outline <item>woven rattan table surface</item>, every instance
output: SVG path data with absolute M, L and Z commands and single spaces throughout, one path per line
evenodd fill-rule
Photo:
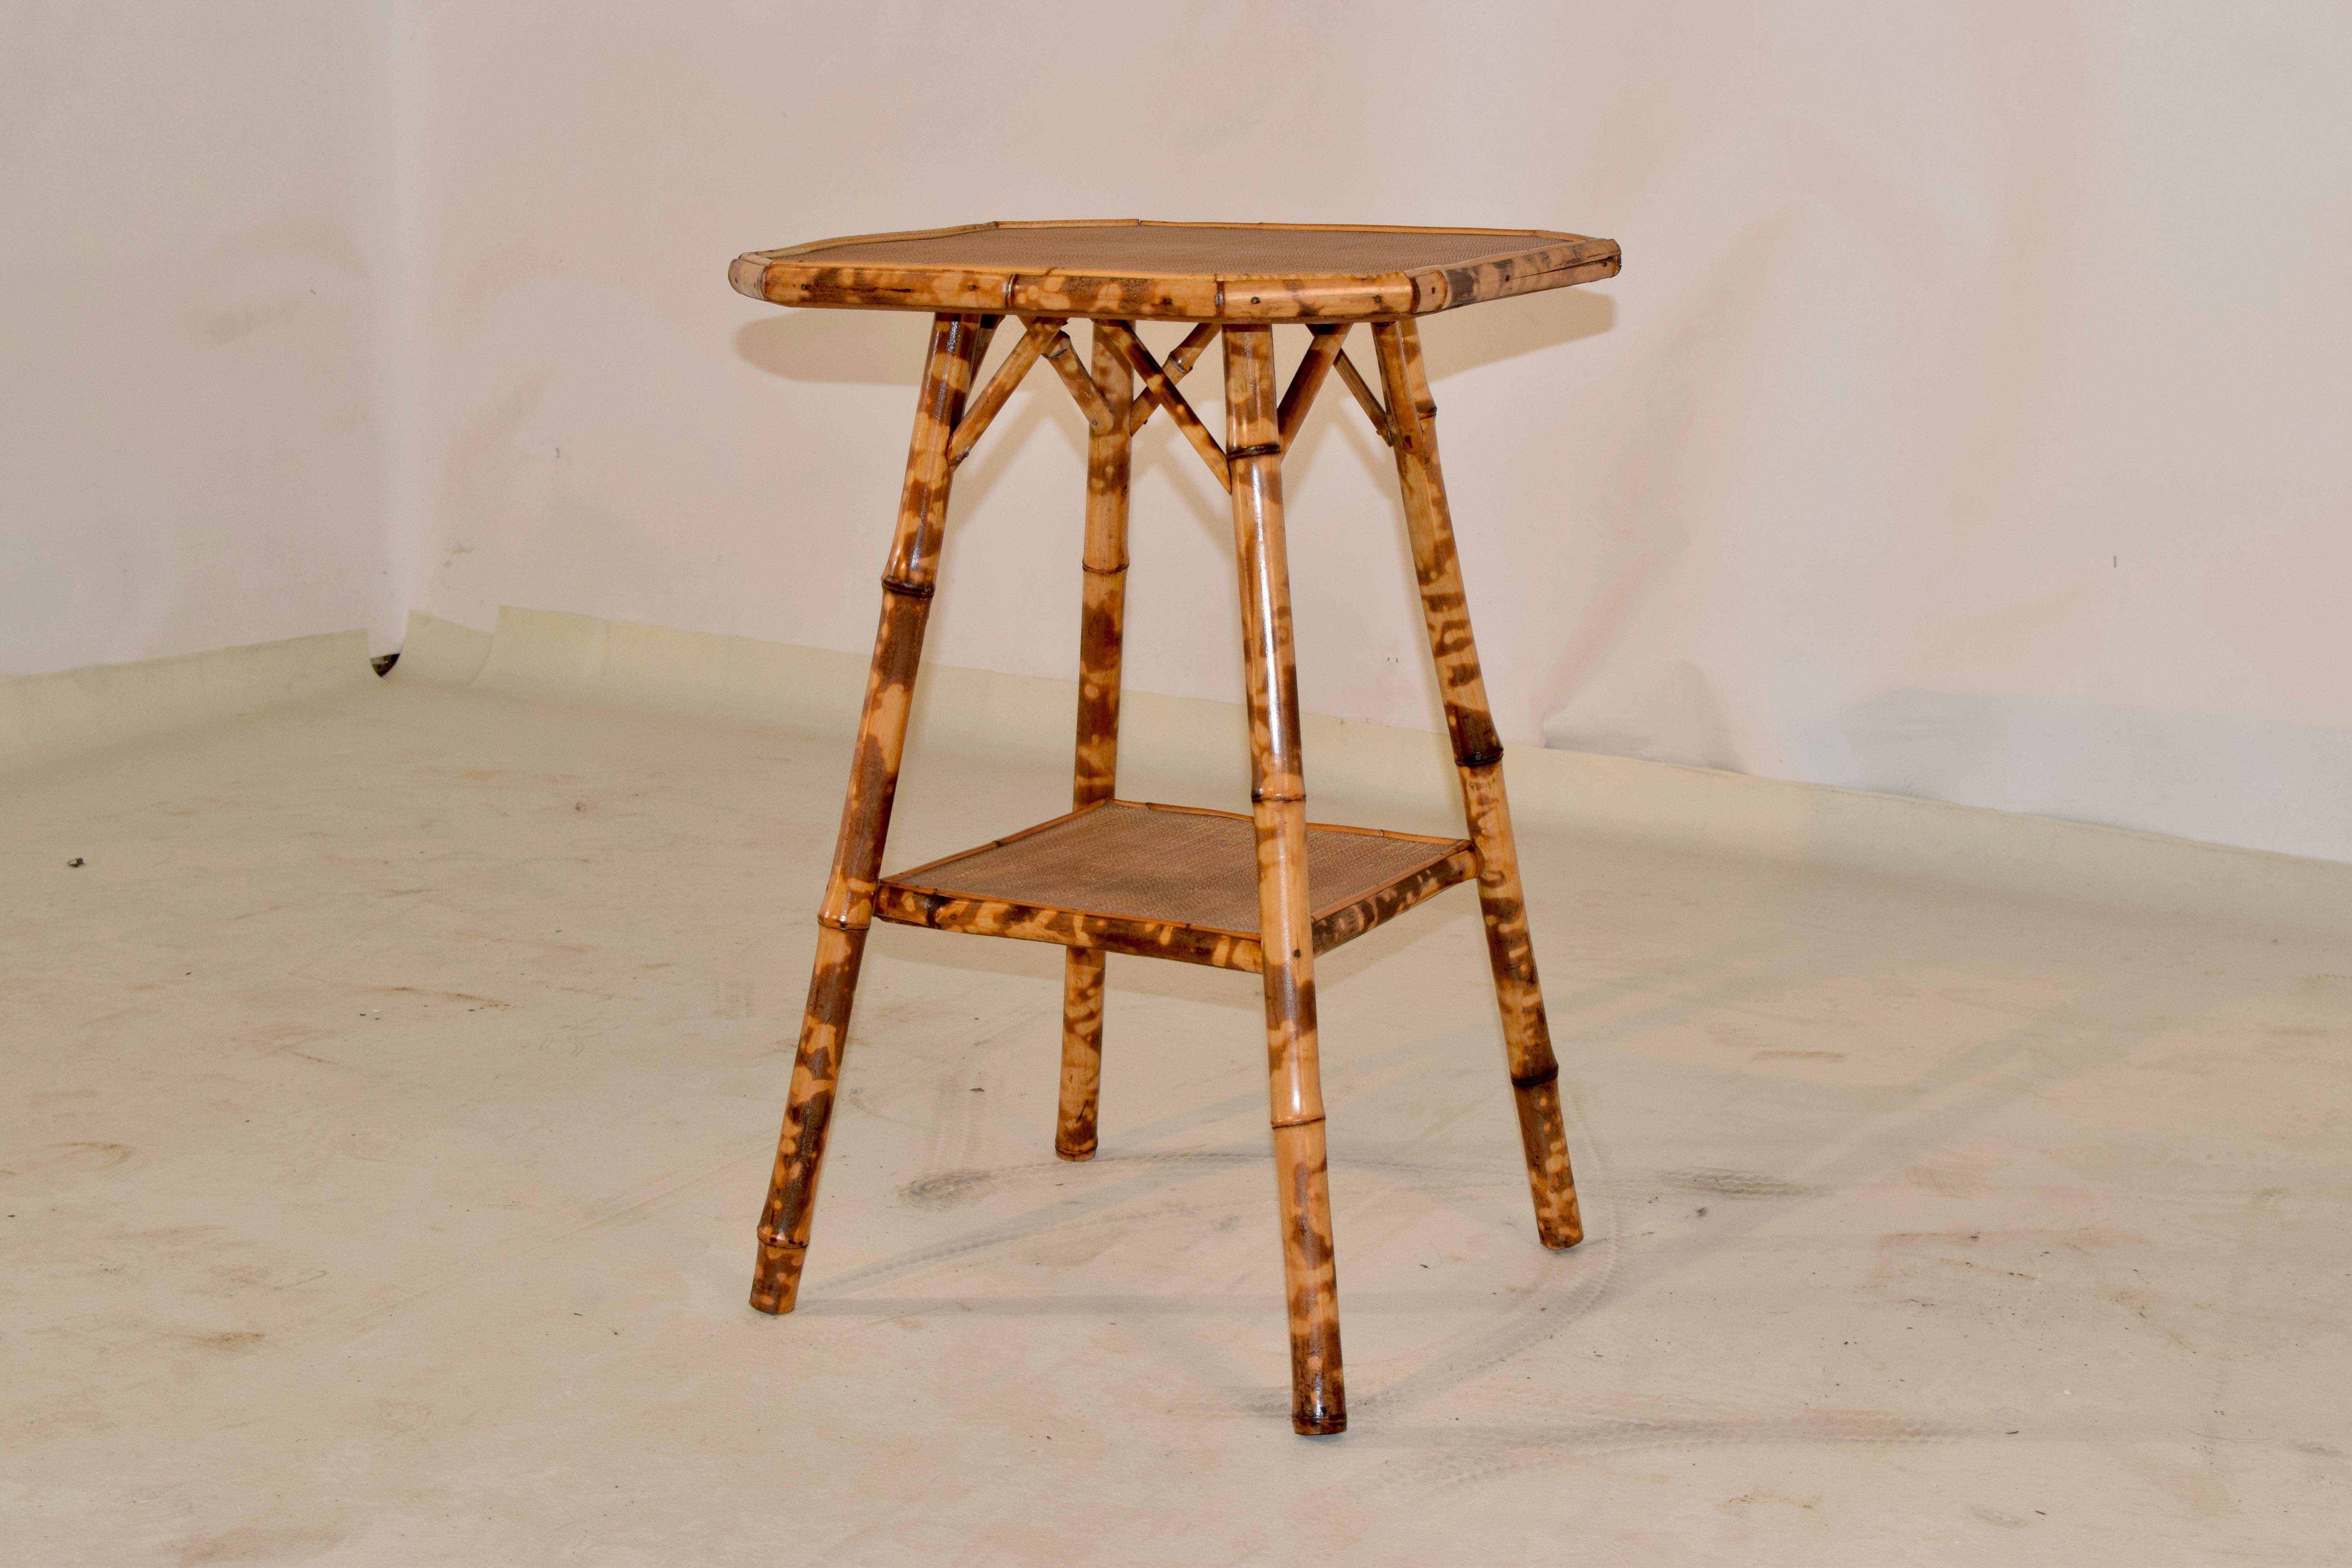
M 1124 223 L 999 226 L 887 237 L 821 241 L 793 249 L 793 259 L 848 267 L 924 267 L 1113 273 L 1125 276 L 1276 275 L 1350 277 L 1459 266 L 1526 252 L 1570 237 L 1537 232 Z

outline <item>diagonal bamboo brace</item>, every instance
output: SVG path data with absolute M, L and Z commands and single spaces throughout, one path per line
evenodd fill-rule
M 1377 433 L 1389 447 L 1395 447 L 1398 437 L 1397 428 L 1389 413 L 1348 356 L 1341 351 L 1336 356 L 1338 372 Z
M 1060 332 L 1065 318 L 1039 317 L 1029 323 L 1024 334 L 982 394 L 974 399 L 955 426 L 947 449 L 947 461 L 951 468 L 964 460 L 1047 346 Z
M 1339 357 L 1352 323 L 1312 326 L 1313 342 L 1283 396 L 1277 411 L 1278 443 L 1287 450 Z
M 1206 347 L 1216 339 L 1218 329 L 1214 323 L 1202 323 L 1191 331 L 1183 341 L 1161 362 L 1163 372 L 1171 385 L 1189 374 Z M 1148 397 L 1134 399 L 1130 409 L 1129 428 L 1130 436 L 1139 433 L 1160 405 Z
M 1064 382 L 1086 418 L 1092 437 L 1110 435 L 1114 428 L 1114 416 L 1099 387 L 1078 359 L 1074 345 L 1066 331 L 1056 331 L 1043 353 Z

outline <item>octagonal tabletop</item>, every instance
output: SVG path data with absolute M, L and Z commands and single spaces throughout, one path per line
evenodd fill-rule
M 735 289 L 751 298 L 793 306 L 1217 321 L 1390 320 L 1607 278 L 1620 270 L 1619 247 L 1613 240 L 1538 230 L 1104 221 L 1011 222 L 830 239 L 740 257 L 730 270 Z

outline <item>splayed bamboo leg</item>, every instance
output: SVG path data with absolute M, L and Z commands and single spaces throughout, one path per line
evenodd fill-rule
M 1092 347 L 1092 379 L 1109 417 L 1089 438 L 1083 573 L 1083 599 L 1073 804 L 1081 808 L 1115 798 L 1120 694 L 1131 440 L 1132 371 L 1114 337 L 1097 323 Z M 1064 1022 L 1055 1152 L 1066 1160 L 1091 1160 L 1096 1150 L 1107 956 L 1102 951 L 1072 948 L 1066 958 Z
M 1571 1247 L 1583 1237 L 1559 1105 L 1558 1077 L 1531 943 L 1501 766 L 1502 746 L 1494 728 L 1470 624 L 1436 445 L 1434 414 L 1414 322 L 1407 321 L 1373 326 L 1420 593 L 1471 834 L 1480 859 L 1479 891 L 1540 1241 L 1549 1248 Z
M 793 1309 L 808 1245 L 816 1185 L 901 758 L 922 636 L 933 591 L 950 480 L 948 447 L 970 391 L 982 328 L 976 316 L 935 317 L 891 552 L 883 575 L 884 601 L 835 854 L 819 918 L 818 946 L 770 1193 L 758 1230 L 759 1247 L 751 1301 L 760 1310 L 778 1314 Z
M 1312 926 L 1307 872 L 1305 790 L 1281 494 L 1281 457 L 1270 328 L 1228 325 L 1224 330 L 1228 458 L 1243 608 L 1270 1096 L 1288 1313 L 1296 1431 L 1312 1436 L 1338 1433 L 1345 1428 L 1344 1395 L 1317 1037 Z

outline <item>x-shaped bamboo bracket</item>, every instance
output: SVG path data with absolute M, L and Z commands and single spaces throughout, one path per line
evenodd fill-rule
M 1086 417 L 1092 435 L 1109 434 L 1118 421 L 1065 330 L 1067 317 L 1028 318 L 1023 336 L 952 432 L 947 454 L 950 466 L 961 464 L 1040 357 L 1051 363 Z M 1212 322 L 1195 327 L 1164 362 L 1155 359 L 1127 322 L 1104 319 L 1095 324 L 1136 374 L 1140 392 L 1127 415 L 1127 435 L 1138 434 L 1157 410 L 1164 409 L 1223 488 L 1231 489 L 1230 463 L 1224 451 L 1176 386 L 1193 367 L 1219 329 Z M 1277 406 L 1278 439 L 1285 449 L 1292 443 L 1318 394 L 1335 368 L 1383 440 L 1392 446 L 1398 437 L 1391 416 L 1343 351 L 1352 323 L 1312 324 L 1313 342 Z M 984 354 L 996 322 L 983 321 L 981 353 Z
M 1029 320 L 1023 336 L 981 395 L 972 401 L 950 437 L 947 456 L 950 468 L 962 462 L 1040 356 L 1052 363 L 1087 418 L 1091 434 L 1108 434 L 1116 422 L 1106 400 L 1079 360 L 1074 344 L 1064 329 L 1066 318 L 1039 317 Z M 993 331 L 984 323 L 983 332 Z

